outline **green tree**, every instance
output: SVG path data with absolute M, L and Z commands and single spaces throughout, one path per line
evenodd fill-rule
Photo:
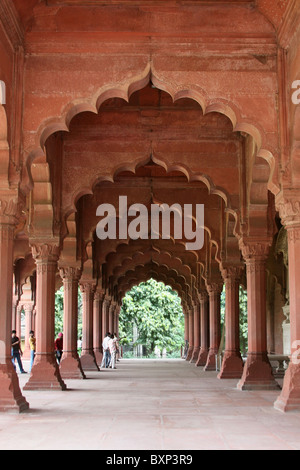
M 122 344 L 134 343 L 133 330 L 135 326 L 139 335 L 134 345 L 142 344 L 147 348 L 148 354 L 153 353 L 156 346 L 161 350 L 165 349 L 169 355 L 179 350 L 183 343 L 184 337 L 184 317 L 181 305 L 181 301 L 176 292 L 174 292 L 170 286 L 166 286 L 162 283 L 151 279 L 132 288 L 125 296 L 120 314 L 119 335 L 121 337 L 126 336 Z

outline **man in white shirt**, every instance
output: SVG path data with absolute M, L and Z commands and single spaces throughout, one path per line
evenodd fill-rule
M 111 336 L 111 337 L 108 342 L 111 358 L 111 363 L 110 367 L 113 369 L 116 369 L 115 365 L 116 361 L 116 357 L 117 347 L 116 342 L 117 344 L 117 339 L 113 333 Z
M 109 341 L 111 338 L 111 334 L 108 332 L 103 340 L 102 346 L 103 350 L 103 357 L 102 361 L 101 366 L 102 367 L 108 368 L 111 360 L 111 358 L 109 346 Z

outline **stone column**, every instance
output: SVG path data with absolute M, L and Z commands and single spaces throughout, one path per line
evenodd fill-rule
M 20 389 L 18 377 L 12 364 L 11 355 L 12 308 L 13 284 L 13 246 L 14 232 L 16 221 L 13 214 L 17 204 L 13 201 L 2 200 L 0 196 L 0 280 L 1 290 L 0 315 L 0 411 L 13 411 L 22 412 L 29 408 L 29 405 L 23 396 Z
M 102 352 L 102 343 L 103 339 L 102 332 L 102 314 L 103 292 L 101 289 L 97 288 L 94 296 L 93 311 L 93 339 L 94 353 L 97 364 L 101 365 L 103 355 Z
M 190 361 L 190 360 L 192 356 L 194 346 L 193 341 L 194 343 L 194 325 L 193 323 L 194 313 L 192 308 L 188 307 L 189 328 L 189 345 L 186 361 Z
M 17 308 L 19 301 L 19 296 L 17 295 L 13 295 L 12 312 L 12 330 L 16 330 L 17 329 L 16 326 Z
M 289 198 L 281 196 L 278 203 L 280 216 L 288 234 L 288 254 L 289 286 L 290 317 L 291 351 L 290 362 L 286 372 L 281 393 L 273 406 L 280 411 L 300 410 L 300 267 L 299 263 L 300 257 L 300 207 L 299 196 L 300 190 L 291 191 L 291 194 L 288 194 Z
M 200 314 L 201 344 L 199 354 L 196 362 L 196 366 L 205 366 L 207 359 L 209 347 L 208 343 L 209 327 L 209 313 L 208 296 L 206 291 L 204 291 L 199 294 L 200 308 Z
M 222 274 L 225 285 L 225 330 L 226 334 L 224 355 L 220 372 L 218 375 L 218 379 L 229 378 L 241 378 L 243 370 L 243 362 L 240 351 L 239 324 L 239 285 L 243 267 L 236 267 L 232 266 L 222 270 Z
M 30 353 L 29 334 L 30 332 L 33 328 L 32 320 L 33 314 L 33 306 L 34 308 L 33 302 L 30 302 L 23 305 L 23 306 L 25 313 L 25 346 L 23 354 L 24 359 L 25 358 L 30 358 Z
M 206 364 L 204 368 L 207 371 L 212 370 L 216 371 L 216 356 L 219 350 L 221 337 L 221 325 L 220 302 L 220 298 L 223 287 L 223 284 L 219 283 L 210 283 L 207 287 L 209 298 L 209 318 L 210 344 L 209 351 Z
M 32 254 L 35 260 L 37 269 L 36 302 L 36 308 L 37 312 L 35 333 L 36 337 L 36 355 L 30 378 L 24 388 L 27 390 L 65 390 L 66 386 L 61 377 L 58 365 L 55 356 L 55 350 L 54 346 L 55 336 L 55 280 L 57 269 L 57 264 L 59 253 L 58 242 L 49 242 L 40 242 L 32 243 Z
M 79 268 L 68 266 L 70 267 L 60 267 L 60 274 L 63 281 L 64 293 L 64 318 L 63 322 L 64 326 L 63 337 L 63 354 L 60 365 L 60 372 L 63 379 L 86 379 L 85 375 L 82 369 L 81 363 L 78 354 L 77 346 L 78 332 L 78 283 L 81 272 Z
M 16 328 L 17 336 L 21 338 L 21 316 L 23 308 L 23 304 L 21 303 L 19 303 L 17 307 L 16 316 Z
M 248 351 L 246 364 L 245 364 L 242 377 L 238 384 L 238 389 L 243 390 L 277 389 L 280 387 L 273 377 L 272 368 L 268 359 L 267 348 L 266 306 L 266 262 L 269 251 L 270 244 L 270 240 L 256 240 L 241 243 L 242 252 L 247 268 L 247 287 L 248 309 Z
M 119 336 L 119 318 L 121 307 L 121 306 L 117 304 L 116 306 L 115 313 L 115 327 L 114 331 L 116 334 L 118 338 Z
M 194 346 L 191 359 L 190 360 L 191 363 L 196 363 L 200 350 L 200 316 L 199 305 L 196 301 L 193 305 L 194 331 Z
M 114 332 L 114 319 L 116 303 L 113 301 L 112 301 L 109 307 L 109 330 L 112 335 Z
M 186 359 L 185 354 L 187 354 L 187 346 L 189 339 L 189 317 L 188 312 L 186 306 L 184 308 L 183 306 L 184 320 L 185 325 L 184 330 L 184 347 L 182 353 L 182 359 Z
M 93 308 L 94 286 L 93 282 L 86 282 L 80 284 L 83 300 L 83 311 L 82 315 L 83 329 L 83 339 L 81 359 L 81 364 L 84 371 L 98 371 L 100 370 L 96 362 L 93 347 Z
M 105 298 L 104 298 L 102 306 L 102 340 L 103 342 L 103 338 L 107 335 L 105 334 L 109 331 L 108 318 L 109 300 Z
M 291 340 L 290 315 L 290 305 L 286 305 L 282 308 L 285 318 L 285 319 L 282 324 L 283 336 L 283 354 L 286 355 L 290 355 L 291 353 L 291 345 L 290 338 Z

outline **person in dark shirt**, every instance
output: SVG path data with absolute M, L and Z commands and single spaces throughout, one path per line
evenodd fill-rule
M 16 330 L 13 330 L 12 333 L 12 362 L 15 369 L 16 370 L 15 362 L 16 358 L 19 366 L 20 372 L 21 373 L 23 374 L 26 373 L 23 367 L 21 358 L 22 352 L 20 344 L 20 340 L 17 336 L 16 334 Z
M 63 351 L 63 333 L 59 333 L 58 336 L 58 337 L 55 341 L 55 346 L 56 358 L 59 365 L 62 357 Z

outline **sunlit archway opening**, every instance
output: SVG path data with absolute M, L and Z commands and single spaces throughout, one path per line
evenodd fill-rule
M 151 279 L 136 286 L 135 286 L 126 294 L 123 300 L 119 321 L 119 336 L 124 358 L 160 358 L 164 357 L 169 358 L 180 358 L 184 344 L 184 316 L 181 304 L 181 300 L 177 293 L 169 286 L 155 280 Z

